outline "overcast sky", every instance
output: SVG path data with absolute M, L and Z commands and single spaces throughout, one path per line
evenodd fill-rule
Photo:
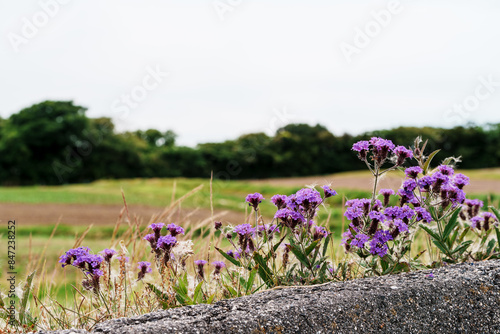
M 177 143 L 191 146 L 197 143 L 232 139 L 244 133 L 263 131 L 271 134 L 279 127 L 291 122 L 321 123 L 336 135 L 406 125 L 452 126 L 472 122 L 481 124 L 500 121 L 500 2 L 493 0 L 458 1 L 418 0 L 385 1 L 255 0 L 140 0 L 30 0 L 16 1 L 0 0 L 0 116 L 5 118 L 23 108 L 45 100 L 71 100 L 87 108 L 89 117 L 112 116 L 119 130 L 156 128 L 162 130 L 172 129 L 179 135 Z

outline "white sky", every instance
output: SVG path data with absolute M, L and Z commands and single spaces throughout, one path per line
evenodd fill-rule
M 367 47 L 360 47 L 349 63 L 341 50 L 341 45 L 355 45 L 356 29 L 377 28 L 372 12 L 387 10 L 390 1 L 206 0 L 177 1 L 157 0 L 68 0 L 16 1 L 0 0 L 0 116 L 5 118 L 23 108 L 45 100 L 72 100 L 88 109 L 88 117 L 110 116 L 114 118 L 119 130 L 156 128 L 162 130 L 172 129 L 179 135 L 178 143 L 192 146 L 196 143 L 232 139 L 244 133 L 264 131 L 270 134 L 278 127 L 290 122 L 321 123 L 336 135 L 407 125 L 453 126 L 458 124 L 500 122 L 500 2 L 483 0 L 468 1 L 452 0 L 401 0 L 397 11 L 378 32 L 374 30 Z M 128 113 L 123 113 L 122 95 L 140 91 L 143 79 L 148 76 L 147 67 L 170 73 L 167 77 Z M 60 5 L 56 13 L 45 22 L 41 4 L 55 1 L 68 2 Z M 29 37 L 27 25 L 37 17 L 39 28 Z M 27 37 L 16 52 L 11 39 Z M 454 105 L 466 103 L 463 112 L 450 112 Z M 225 7 L 232 9 L 222 13 L 214 6 Z M 483 85 L 488 79 L 494 81 L 493 85 Z

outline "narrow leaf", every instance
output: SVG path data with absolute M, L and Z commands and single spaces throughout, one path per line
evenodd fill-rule
M 24 324 L 24 320 L 25 312 L 29 295 L 31 292 L 32 284 L 34 276 L 35 276 L 36 270 L 35 270 L 27 277 L 26 282 L 23 288 L 23 295 L 20 306 L 19 317 L 19 321 L 22 326 Z
M 443 238 L 444 241 L 450 234 L 453 230 L 458 224 L 458 218 L 461 208 L 462 207 L 458 207 L 453 213 L 450 219 L 446 225 L 444 229 L 442 238 Z
M 434 239 L 438 241 L 442 240 L 441 239 L 439 235 L 430 228 L 427 226 L 423 224 L 419 224 L 420 227 L 425 231 Z
M 431 162 L 434 157 L 440 150 L 438 149 L 431 153 L 428 158 L 424 164 L 423 168 L 424 174 L 427 174 Z

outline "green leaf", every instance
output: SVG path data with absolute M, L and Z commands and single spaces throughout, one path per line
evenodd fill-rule
M 494 226 L 497 238 L 497 243 L 500 249 L 500 232 L 499 228 L 495 226 L 495 228 Z
M 439 218 L 437 215 L 436 209 L 432 206 L 428 208 L 429 213 L 430 213 L 433 220 L 437 222 L 438 222 Z
M 196 303 L 200 303 L 202 302 L 202 298 L 201 289 L 204 282 L 205 281 L 200 281 L 196 287 L 194 291 L 193 297 L 193 301 Z
M 35 269 L 28 277 L 27 276 L 26 282 L 23 288 L 23 295 L 20 306 L 19 315 L 19 321 L 22 326 L 24 324 L 24 320 L 26 308 L 29 296 L 31 292 L 32 284 L 36 271 Z
M 238 294 L 236 290 L 230 286 L 226 284 L 224 284 L 225 288 L 228 290 L 232 297 L 238 297 Z
M 425 231 L 435 240 L 440 241 L 441 239 L 439 235 L 430 228 L 427 226 L 423 224 L 419 224 L 420 227 Z
M 212 304 L 215 297 L 215 293 L 211 295 L 207 301 L 207 304 Z
M 225 252 L 217 247 L 214 248 L 222 255 L 222 256 L 235 265 L 239 267 L 242 267 L 241 263 L 237 260 L 234 258 L 230 256 Z
M 258 270 L 254 269 L 250 272 L 249 277 L 247 283 L 246 281 L 245 293 L 248 294 L 250 293 L 253 286 L 254 281 Z
M 272 273 L 263 257 L 259 254 L 255 253 L 253 259 L 254 257 L 254 259 L 258 265 L 258 271 L 259 275 L 264 282 L 265 282 L 268 287 L 272 287 L 273 286 Z
M 317 240 L 313 242 L 305 249 L 305 255 L 308 256 L 316 247 L 320 241 L 321 240 Z
M 495 246 L 496 243 L 494 239 L 491 239 L 488 243 L 486 251 L 486 254 L 489 255 L 492 251 Z
M 450 234 L 453 230 L 458 224 L 458 218 L 461 208 L 462 207 L 458 207 L 453 213 L 450 219 L 446 225 L 443 232 L 442 240 L 443 240 L 447 239 Z
M 474 242 L 470 240 L 464 242 L 452 251 L 452 254 L 458 253 L 460 255 L 464 252 L 465 252 L 468 247 Z
M 428 158 L 424 164 L 423 169 L 424 175 L 427 174 L 428 168 L 429 170 L 430 164 L 431 162 L 434 157 L 440 150 L 438 149 L 431 153 Z
M 300 249 L 297 245 L 294 244 L 290 246 L 292 252 L 300 262 L 304 264 L 307 268 L 310 268 L 311 266 L 307 257 L 302 253 Z
M 442 244 L 441 241 L 437 240 L 433 240 L 433 242 L 444 255 L 449 256 L 450 252 L 446 245 Z
M 491 209 L 499 221 L 500 221 L 500 211 L 494 207 L 492 206 L 487 207 L 490 209 Z
M 325 238 L 324 243 L 322 254 L 322 256 L 326 256 L 326 254 L 328 247 L 331 237 L 331 234 L 330 234 Z

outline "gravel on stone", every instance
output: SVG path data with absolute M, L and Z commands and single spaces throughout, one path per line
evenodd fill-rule
M 471 333 L 500 333 L 500 259 L 480 262 L 452 265 L 433 270 L 433 279 L 429 270 L 379 277 L 374 277 L 314 286 L 277 288 L 249 296 L 221 301 L 210 305 L 198 305 L 159 311 L 136 317 L 114 319 L 97 325 L 92 333 L 275 333 Z M 66 330 L 54 332 L 39 331 L 38 334 L 53 333 L 63 334 L 76 333 L 89 333 L 82 330 Z

